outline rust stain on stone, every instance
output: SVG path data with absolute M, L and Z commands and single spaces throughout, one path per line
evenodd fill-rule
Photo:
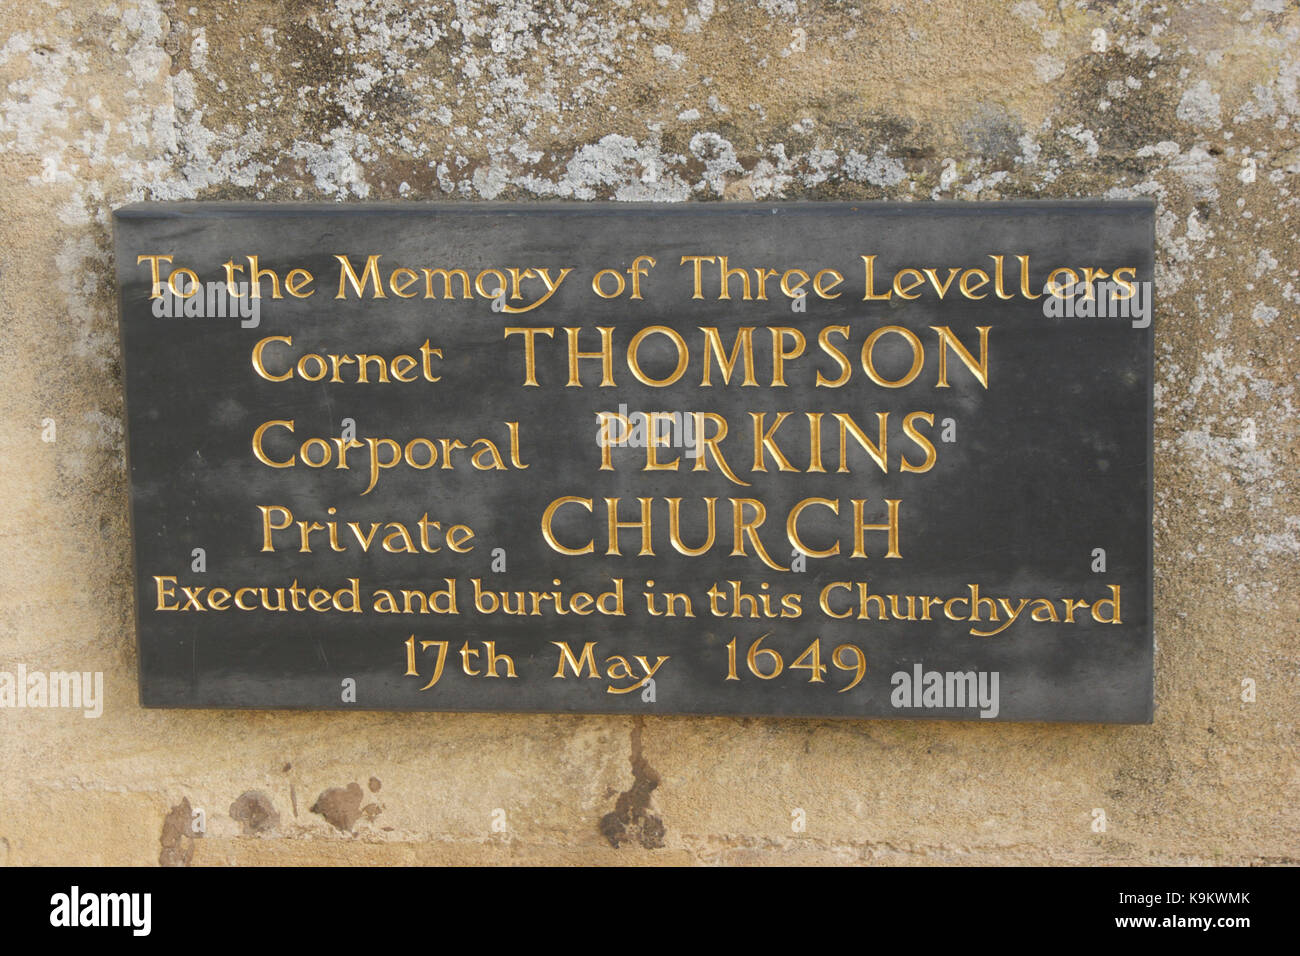
M 358 783 L 353 782 L 344 787 L 329 788 L 319 796 L 309 811 L 321 815 L 332 825 L 342 831 L 350 831 L 360 817 L 364 815 L 368 820 L 372 820 L 381 812 L 381 808 L 373 803 L 362 808 L 364 792 Z
M 243 835 L 259 835 L 271 833 L 279 826 L 280 816 L 268 795 L 261 791 L 247 791 L 232 804 L 229 811 L 231 818 L 241 823 Z
M 353 782 L 344 787 L 329 788 L 321 794 L 309 810 L 322 816 L 332 825 L 341 831 L 350 831 L 359 817 L 363 793 L 358 783 Z
M 193 829 L 193 810 L 187 798 L 182 798 L 181 802 L 170 810 L 164 819 L 160 838 L 161 850 L 159 857 L 160 866 L 176 867 L 190 865 L 194 855 L 194 840 L 201 834 L 196 834 Z
M 599 830 L 615 849 L 626 843 L 637 842 L 645 849 L 663 848 L 666 829 L 660 817 L 648 812 L 651 794 L 661 781 L 658 774 L 645 758 L 642 749 L 643 717 L 637 716 L 631 734 L 631 762 L 634 780 L 632 786 L 618 796 L 614 810 L 600 819 Z

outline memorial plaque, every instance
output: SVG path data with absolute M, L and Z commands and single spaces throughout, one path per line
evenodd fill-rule
M 370 205 L 140 204 L 118 210 L 115 221 L 126 395 L 141 702 L 150 707 L 328 708 L 1149 722 L 1152 716 L 1151 477 L 1153 206 L 1144 202 L 1003 203 Z

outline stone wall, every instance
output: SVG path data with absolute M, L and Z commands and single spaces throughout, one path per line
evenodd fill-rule
M 1296 863 L 1300 836 L 1296 682 L 1300 600 L 1300 505 L 1297 500 L 1297 213 L 1300 193 L 1300 10 L 1292 0 L 862 2 L 623 0 L 611 3 L 354 0 L 5 3 L 0 6 L 0 299 L 6 308 L 0 340 L 0 669 L 103 671 L 106 701 L 102 718 L 65 710 L 0 710 L 0 863 L 392 863 L 477 862 Z M 126 202 L 153 199 L 381 200 L 530 199 L 686 201 L 1151 196 L 1158 202 L 1156 358 L 1156 719 L 1153 726 L 1015 725 L 738 719 L 147 711 L 138 707 L 110 210 Z M 207 831 L 196 838 L 188 822 L 201 807 Z M 806 832 L 791 831 L 793 808 L 806 811 Z M 1094 808 L 1106 811 L 1106 832 L 1093 831 Z

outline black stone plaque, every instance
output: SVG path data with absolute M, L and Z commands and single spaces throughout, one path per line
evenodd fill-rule
M 115 221 L 129 442 L 141 698 L 144 706 L 670 713 L 1141 722 L 1152 719 L 1151 477 L 1153 206 L 1143 202 L 1036 203 L 362 205 L 140 204 L 118 210 Z

